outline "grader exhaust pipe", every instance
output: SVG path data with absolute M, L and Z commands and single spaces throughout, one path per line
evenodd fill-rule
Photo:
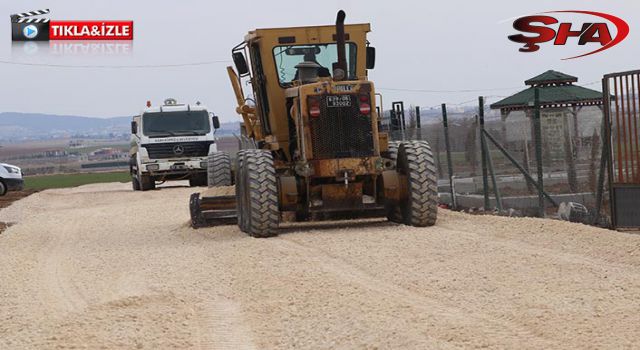
M 347 68 L 346 59 L 346 50 L 345 46 L 346 44 L 345 37 L 344 24 L 346 16 L 345 12 L 342 10 L 340 10 L 337 15 L 336 24 L 336 32 L 337 52 L 337 56 L 338 62 L 333 66 L 334 74 L 333 73 L 334 80 L 344 80 L 346 77 Z

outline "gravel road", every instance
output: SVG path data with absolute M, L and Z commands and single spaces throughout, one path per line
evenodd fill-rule
M 38 192 L 0 211 L 0 222 L 16 222 L 0 235 L 0 349 L 56 348 L 119 349 L 416 349 L 440 348 L 585 349 L 635 348 L 640 342 L 640 236 L 555 221 L 473 216 L 442 210 L 435 228 L 413 228 L 377 220 L 286 225 L 278 238 L 254 240 L 232 226 L 194 230 L 189 227 L 188 198 L 193 189 L 176 187 L 147 192 L 131 192 L 129 184 L 104 184 Z

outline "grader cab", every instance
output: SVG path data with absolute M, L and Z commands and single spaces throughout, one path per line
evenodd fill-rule
M 389 142 L 387 134 L 380 132 L 374 83 L 368 80 L 368 71 L 375 66 L 375 50 L 367 40 L 370 24 L 344 25 L 345 12 L 339 11 L 335 25 L 291 28 L 261 29 L 250 31 L 243 42 L 231 50 L 235 68 L 227 68 L 238 104 L 237 111 L 243 118 L 243 134 L 253 141 L 254 149 L 242 149 L 235 158 L 234 174 L 237 221 L 242 231 L 257 237 L 275 236 L 280 221 L 293 221 L 384 216 L 395 222 L 416 226 L 429 226 L 435 224 L 437 213 L 437 196 L 436 171 L 431 150 L 426 141 Z M 192 217 L 202 225 L 208 225 L 206 218 L 216 218 L 218 211 L 228 214 L 230 205 L 219 208 L 220 198 L 203 196 L 192 199 Z M 247 99 L 242 88 L 244 80 L 249 80 L 252 92 Z M 210 162 L 210 170 L 219 166 Z

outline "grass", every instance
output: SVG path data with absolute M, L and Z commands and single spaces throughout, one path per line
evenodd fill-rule
M 128 182 L 131 178 L 128 172 L 119 171 L 119 172 L 82 173 L 78 174 L 61 174 L 53 175 L 31 176 L 25 178 L 25 189 L 30 190 L 41 190 L 55 188 L 63 188 L 74 187 L 88 184 L 114 182 Z

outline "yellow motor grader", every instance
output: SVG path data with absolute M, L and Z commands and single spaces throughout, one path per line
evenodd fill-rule
M 387 134 L 379 131 L 379 120 L 374 85 L 366 76 L 375 64 L 375 50 L 367 41 L 370 24 L 344 25 L 345 13 L 339 10 L 336 25 L 288 28 L 260 29 L 249 32 L 241 44 L 233 48 L 232 53 L 235 69 L 227 68 L 238 105 L 237 111 L 242 117 L 242 134 L 248 138 L 253 148 L 240 150 L 236 155 L 233 166 L 229 167 L 229 157 L 214 154 L 209 157 L 209 170 L 234 168 L 233 180 L 226 169 L 221 185 L 235 184 L 235 196 L 212 196 L 193 194 L 191 200 L 192 223 L 194 227 L 206 226 L 217 223 L 219 218 L 236 218 L 241 230 L 255 237 L 276 236 L 279 222 L 385 216 L 391 221 L 414 226 L 430 226 L 435 224 L 437 215 L 437 185 L 435 164 L 429 144 L 424 141 L 389 142 Z M 246 97 L 241 86 L 248 79 L 253 93 Z

